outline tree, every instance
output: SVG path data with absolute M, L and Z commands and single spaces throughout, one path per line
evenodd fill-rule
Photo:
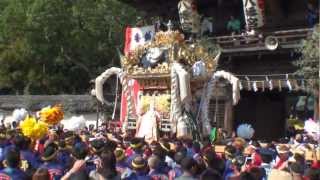
M 33 94 L 81 93 L 88 92 L 90 79 L 94 78 L 100 73 L 110 66 L 115 66 L 120 64 L 116 48 L 122 48 L 124 40 L 124 30 L 125 26 L 135 23 L 138 14 L 136 10 L 129 6 L 116 0 L 96 0 L 94 1 L 82 0 L 5 0 L 0 3 L 0 50 L 0 89 L 4 88 L 8 88 L 12 89 L 14 93 L 20 93 L 29 92 Z
M 315 113 L 314 118 L 318 119 L 319 117 L 320 106 L 319 89 L 319 79 L 320 81 L 319 72 L 319 65 L 320 61 L 319 52 L 320 27 L 318 24 L 314 29 L 311 36 L 305 40 L 304 39 L 303 44 L 301 48 L 297 49 L 298 52 L 301 53 L 301 57 L 297 62 L 296 60 L 295 64 L 298 68 L 296 74 L 306 79 L 307 79 L 307 85 L 308 91 L 319 101 L 315 101 Z

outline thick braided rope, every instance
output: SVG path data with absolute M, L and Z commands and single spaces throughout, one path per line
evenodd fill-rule
M 213 91 L 215 83 L 214 82 L 214 77 L 212 77 L 209 82 L 207 88 L 204 93 L 205 93 L 204 101 L 202 105 L 202 125 L 203 133 L 204 135 L 208 135 L 210 132 L 211 128 L 210 119 L 208 117 L 209 104 Z
M 112 67 L 108 69 L 95 79 L 95 94 L 97 99 L 103 104 L 112 105 L 108 101 L 104 99 L 103 92 L 103 85 L 108 78 L 113 75 L 119 75 L 122 71 L 122 69 L 116 67 Z
M 128 123 L 128 118 L 131 113 L 132 115 L 132 100 L 131 102 L 132 98 L 129 84 L 129 79 L 126 73 L 124 72 L 122 72 L 120 76 L 121 81 L 123 90 L 123 94 L 127 95 L 126 96 L 127 106 L 127 111 L 126 116 L 124 120 L 122 128 L 124 128 L 121 130 L 125 131 L 127 129 Z

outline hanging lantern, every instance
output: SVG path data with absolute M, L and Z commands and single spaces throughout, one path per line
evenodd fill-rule
M 264 24 L 264 0 L 243 0 L 243 5 L 245 18 L 247 29 L 248 31 L 255 30 L 263 26 Z

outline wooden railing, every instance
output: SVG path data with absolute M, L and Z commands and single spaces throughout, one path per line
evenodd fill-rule
M 223 53 L 243 52 L 258 51 L 269 50 L 265 45 L 265 38 L 269 36 L 273 36 L 277 38 L 279 44 L 278 48 L 287 49 L 297 48 L 301 46 L 301 41 L 311 35 L 313 29 L 295 29 L 293 30 L 278 31 L 268 32 L 258 32 L 254 35 L 250 35 L 243 33 L 244 34 L 226 36 L 222 36 L 210 38 L 208 38 L 221 46 Z

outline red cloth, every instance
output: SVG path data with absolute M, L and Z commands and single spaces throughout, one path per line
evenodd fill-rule
M 252 157 L 252 162 L 250 164 L 246 165 L 246 166 L 245 170 L 249 172 L 252 168 L 260 168 L 260 167 L 262 163 L 262 159 L 260 154 L 255 152 L 256 153 L 253 153 L 251 157 Z
M 277 161 L 274 167 L 276 169 L 280 169 L 280 170 L 284 167 L 282 167 L 284 163 L 286 163 L 287 160 L 285 160 L 279 159 L 278 163 Z
M 125 42 L 124 53 L 127 55 L 128 54 L 130 50 L 131 38 L 131 27 L 126 27 L 125 34 Z
M 313 161 L 312 165 L 310 166 L 313 168 L 320 169 L 320 161 Z
M 262 159 L 260 154 L 258 153 L 253 153 L 252 156 L 252 160 L 253 158 L 252 164 L 253 166 L 260 167 L 262 163 Z
M 125 150 L 125 156 L 128 157 L 132 155 L 133 154 L 133 150 L 129 147 Z

